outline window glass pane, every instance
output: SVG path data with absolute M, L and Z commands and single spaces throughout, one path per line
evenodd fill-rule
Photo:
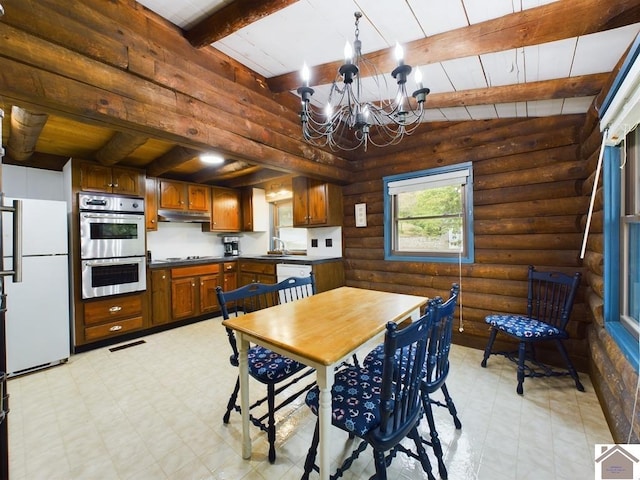
M 397 208 L 396 239 L 396 250 L 400 252 L 410 251 L 423 253 L 428 252 L 447 253 L 458 252 L 462 248 L 463 232 L 463 198 L 461 185 L 454 185 L 401 193 L 396 196 Z
M 273 229 L 273 236 L 280 238 L 285 243 L 287 251 L 306 251 L 307 247 L 307 230 L 304 228 L 293 228 L 293 219 L 292 200 L 273 203 L 274 212 L 273 217 L 274 222 Z M 278 242 L 272 241 L 272 249 L 281 249 L 282 245 Z

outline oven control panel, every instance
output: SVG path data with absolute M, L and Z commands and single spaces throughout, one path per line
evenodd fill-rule
M 113 195 L 78 193 L 79 203 L 79 209 L 82 211 L 95 211 L 144 214 L 144 199 L 135 197 L 126 197 Z

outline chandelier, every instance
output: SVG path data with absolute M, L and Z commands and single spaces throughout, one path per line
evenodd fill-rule
M 303 136 L 308 143 L 321 147 L 328 146 L 333 150 L 354 150 L 362 146 L 366 152 L 368 144 L 383 147 L 399 143 L 405 135 L 410 135 L 420 123 L 423 116 L 425 97 L 431 91 L 423 86 L 420 69 L 415 70 L 415 81 L 417 88 L 412 94 L 413 102 L 407 94 L 407 79 L 413 68 L 403 62 L 403 49 L 396 43 L 396 59 L 399 65 L 390 73 L 397 84 L 397 93 L 392 97 L 385 77 L 381 76 L 374 65 L 363 57 L 359 37 L 359 23 L 362 13 L 355 11 L 355 39 L 353 47 L 347 42 L 345 46 L 345 62 L 339 69 L 336 78 L 331 85 L 326 106 L 323 109 L 309 103 L 315 90 L 309 86 L 310 74 L 309 69 L 305 63 L 302 70 L 303 85 L 296 90 L 301 97 L 302 107 L 300 114 Z

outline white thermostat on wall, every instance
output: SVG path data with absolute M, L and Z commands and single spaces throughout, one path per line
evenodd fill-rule
M 355 204 L 355 227 L 367 227 L 366 210 L 366 203 Z

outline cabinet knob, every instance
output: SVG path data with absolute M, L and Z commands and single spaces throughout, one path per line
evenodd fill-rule
M 162 279 L 166 279 L 166 275 L 164 275 L 163 274 Z
M 155 223 L 157 221 L 155 219 L 151 219 L 151 223 Z
M 114 188 L 118 188 L 120 186 L 118 185 L 120 184 L 117 183 L 113 184 L 113 186 Z
M 109 331 L 113 332 L 118 331 L 122 329 L 122 326 L 120 325 L 115 325 L 111 327 L 110 326 Z
M 113 306 L 109 308 L 109 312 L 111 313 L 115 313 L 121 311 L 122 309 L 122 307 L 120 306 Z

